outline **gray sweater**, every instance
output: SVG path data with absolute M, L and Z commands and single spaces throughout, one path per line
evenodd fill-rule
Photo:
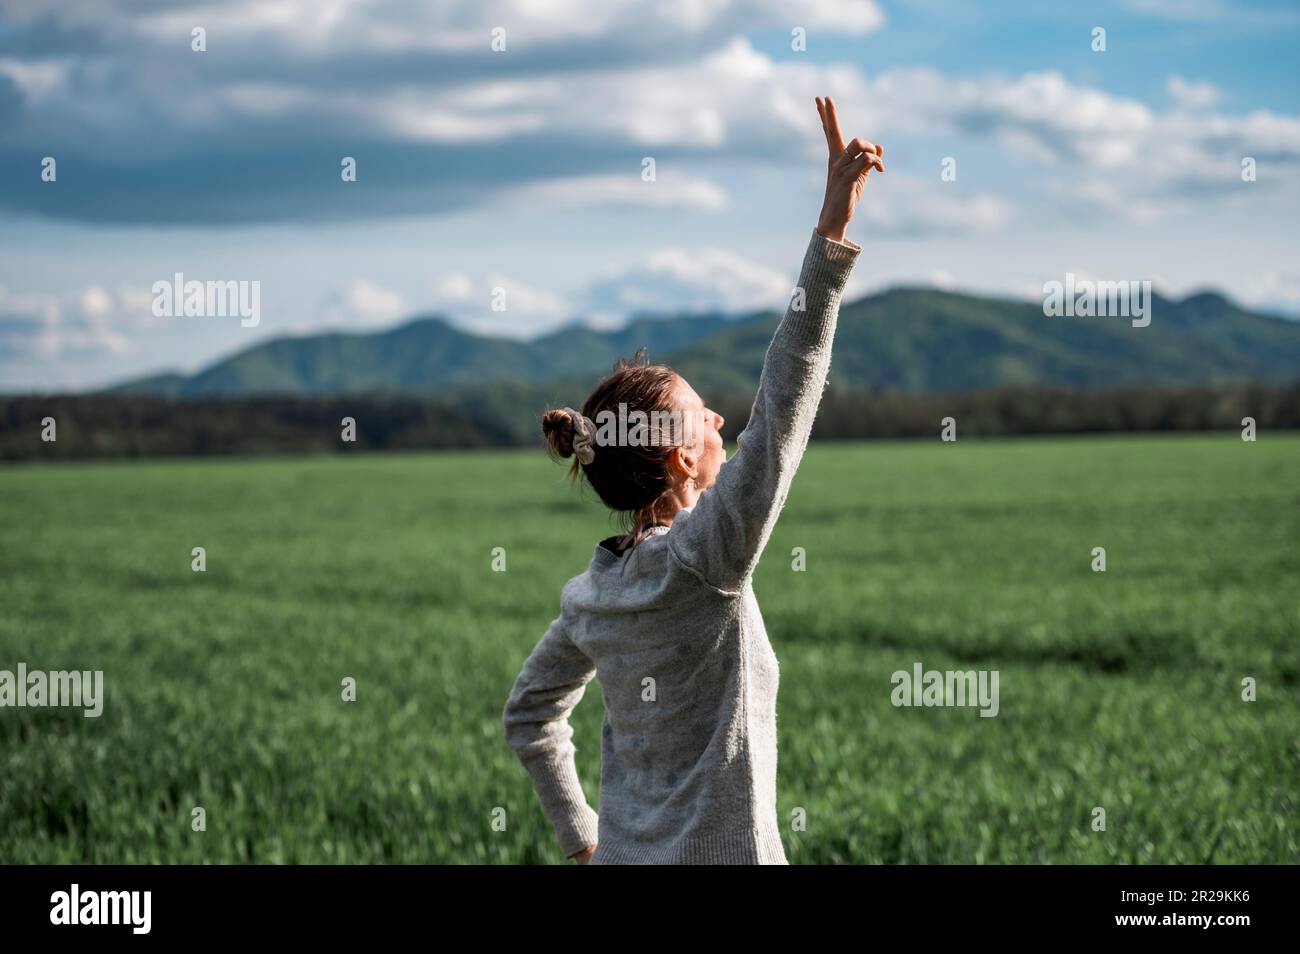
M 781 510 L 809 436 L 827 377 L 841 292 L 861 250 L 812 233 L 796 293 L 767 351 L 753 409 L 736 451 L 697 501 L 622 557 L 598 543 L 588 568 L 564 586 L 559 613 L 525 662 L 503 710 L 505 738 L 528 771 L 566 857 L 597 842 L 591 864 L 668 863 L 786 863 L 776 806 L 778 665 L 751 585 L 752 574 Z M 600 679 L 604 706 L 599 816 L 589 805 L 577 776 L 569 715 L 593 677 Z

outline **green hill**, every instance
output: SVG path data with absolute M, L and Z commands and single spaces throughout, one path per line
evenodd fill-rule
M 1300 323 L 1249 312 L 1214 294 L 1201 294 L 1176 302 L 1155 295 L 1150 326 L 1138 328 L 1123 318 L 1048 318 L 1037 302 L 1002 300 L 917 288 L 897 288 L 842 306 L 831 375 L 833 385 L 855 389 L 888 388 L 908 392 L 955 392 L 1019 383 L 1090 389 L 1135 385 L 1208 385 L 1235 382 L 1287 383 L 1300 377 Z M 671 363 L 700 390 L 729 392 L 754 389 L 778 314 L 768 312 L 730 320 L 718 315 L 638 320 L 613 331 L 575 325 L 531 341 L 486 337 L 457 329 L 442 319 L 427 316 L 374 335 L 337 333 L 269 340 L 191 376 L 161 375 L 120 385 L 115 392 L 191 397 L 280 394 L 306 396 L 354 393 L 436 394 L 494 385 L 520 386 L 588 381 L 608 371 L 614 359 L 646 345 L 653 360 Z
M 887 388 L 908 392 L 956 392 L 1013 384 L 1037 384 L 1090 389 L 1136 385 L 1207 385 L 1246 381 L 1284 383 L 1300 378 L 1300 322 L 1258 315 L 1238 308 L 1217 295 L 1198 295 L 1176 303 L 1156 296 L 1149 327 L 1136 328 L 1125 318 L 1046 318 L 1038 303 L 988 299 L 924 289 L 896 289 L 842 306 L 830 379 L 834 387 Z M 669 362 L 698 388 L 727 390 L 755 383 L 777 318 L 734 324 L 699 341 Z
M 533 341 L 485 337 L 457 329 L 439 317 L 420 317 L 391 330 L 370 334 L 329 333 L 315 336 L 280 338 L 260 344 L 188 377 L 169 373 L 137 380 L 110 389 L 114 393 L 199 397 L 279 394 L 305 396 L 351 393 L 428 393 L 491 382 L 539 382 L 574 374 L 588 374 L 611 365 L 615 358 L 645 344 L 652 353 L 663 353 L 721 328 L 726 322 L 722 317 L 641 319 L 614 331 L 600 331 L 576 325 Z

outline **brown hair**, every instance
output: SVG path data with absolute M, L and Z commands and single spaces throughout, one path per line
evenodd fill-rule
M 655 506 L 669 488 L 666 462 L 674 444 L 650 427 L 649 439 L 641 443 L 599 444 L 591 462 L 583 465 L 575 458 L 568 472 L 573 480 L 581 472 L 606 506 L 622 514 L 626 530 L 619 548 L 626 551 L 644 539 L 652 525 Z M 669 366 L 648 364 L 644 347 L 631 359 L 619 358 L 612 373 L 598 383 L 583 405 L 580 413 L 595 422 L 602 411 L 617 415 L 621 403 L 628 414 L 642 410 L 650 421 L 655 420 L 655 413 L 676 411 L 673 392 L 678 376 Z M 576 423 L 565 409 L 549 409 L 543 414 L 540 422 L 552 456 L 564 459 L 572 457 Z

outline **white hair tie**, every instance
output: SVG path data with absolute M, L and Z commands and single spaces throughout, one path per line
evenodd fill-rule
M 570 407 L 566 407 L 561 409 L 569 414 L 574 426 L 574 436 L 572 444 L 574 454 L 583 465 L 590 464 L 594 458 L 594 451 L 597 428 L 593 421 L 578 411 Z

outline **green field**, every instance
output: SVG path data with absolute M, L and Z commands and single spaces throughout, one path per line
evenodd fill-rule
M 754 582 L 780 666 L 778 799 L 790 862 L 1297 862 L 1300 752 L 1300 435 L 1264 435 L 1252 445 L 1231 432 L 1215 436 L 813 445 Z M 557 611 L 561 584 L 580 571 L 611 524 L 596 498 L 561 481 L 562 468 L 535 452 L 37 465 L 0 468 L 0 669 L 103 669 L 108 700 L 98 720 L 73 709 L 0 708 L 0 862 L 563 862 L 524 769 L 504 743 L 500 711 L 522 662 Z M 893 707 L 890 674 L 920 661 L 927 669 L 998 669 L 1000 715 L 981 719 L 975 709 Z M 596 808 L 602 699 L 595 681 L 574 714 L 579 769 Z M 1241 701 L 1242 677 L 1258 679 L 1258 702 Z M 506 547 L 508 572 L 492 572 L 492 548 Z M 207 549 L 207 573 L 191 572 L 194 546 Z M 356 677 L 357 702 L 340 700 L 343 677 Z M 807 572 L 790 570 L 794 546 L 807 549 Z M 1090 570 L 1095 546 L 1107 548 L 1107 572 Z M 207 831 L 191 831 L 192 807 L 206 809 Z M 788 830 L 796 807 L 807 810 L 806 831 Z M 1106 809 L 1106 831 L 1090 828 L 1095 806 Z M 496 808 L 505 808 L 506 831 L 492 830 Z

